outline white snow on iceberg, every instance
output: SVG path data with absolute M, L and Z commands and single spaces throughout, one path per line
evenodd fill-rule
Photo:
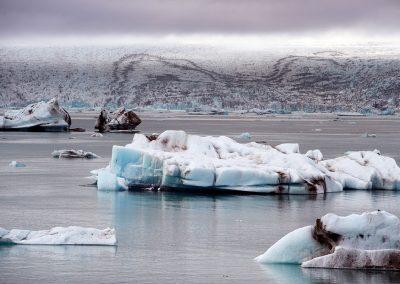
M 34 245 L 109 245 L 111 246 L 117 243 L 114 229 L 106 228 L 108 229 L 101 230 L 93 228 L 88 228 L 73 226 L 68 227 L 57 227 L 47 230 L 36 231 L 15 229 L 7 230 L 0 227 L 0 244 L 11 244 Z
M 31 104 L 20 110 L 11 110 L 6 112 L 4 116 L 0 116 L 0 130 L 14 130 L 37 131 L 67 131 L 71 123 L 71 118 L 66 110 L 59 106 L 57 99 L 55 98 L 47 102 L 42 101 L 37 103 Z
M 124 179 L 123 184 L 129 187 L 188 189 L 188 188 L 203 189 L 229 190 L 270 193 L 311 194 L 342 191 L 344 188 L 369 189 L 373 188 L 400 189 L 400 169 L 393 159 L 381 155 L 376 151 L 350 152 L 346 156 L 331 160 L 323 160 L 322 153 L 318 150 L 309 151 L 306 155 L 300 153 L 298 144 L 292 143 L 282 144 L 274 147 L 253 142 L 244 144 L 239 143 L 230 138 L 223 136 L 218 137 L 190 135 L 183 131 L 176 131 L 168 130 L 157 136 L 152 135 L 148 137 L 142 134 L 135 134 L 132 142 L 124 147 L 120 146 L 113 146 L 111 162 L 108 167 L 96 172 L 98 180 L 104 185 L 114 185 L 120 188 L 120 182 L 113 182 L 118 179 Z M 102 190 L 116 190 L 115 187 L 102 187 Z M 112 182 L 103 182 L 108 178 L 113 178 Z M 347 167 L 342 166 L 343 162 Z
M 344 188 L 361 189 L 400 189 L 400 169 L 393 158 L 382 156 L 378 150 L 373 151 L 355 151 L 347 152 L 345 156 L 334 159 L 321 161 L 321 164 L 329 170 L 332 177 L 336 180 L 340 181 Z
M 123 178 L 127 187 L 138 187 L 185 188 L 231 190 L 272 193 L 318 193 L 338 191 L 342 191 L 342 185 L 331 178 L 324 167 L 319 166 L 311 159 L 299 153 L 299 146 L 295 144 L 284 144 L 279 147 L 274 147 L 253 142 L 242 144 L 224 136 L 219 137 L 190 135 L 183 131 L 169 131 L 164 132 L 157 137 L 149 138 L 142 134 L 135 134 L 132 143 L 124 147 L 118 146 L 113 147 L 110 166 L 97 172 L 99 182 L 106 177 Z
M 361 214 L 360 215 L 354 214 L 344 217 L 339 216 L 330 213 L 317 220 L 315 226 L 308 226 L 301 228 L 289 233 L 273 245 L 263 254 L 257 257 L 255 260 L 262 263 L 292 263 L 301 264 L 305 267 L 357 268 L 368 268 L 369 263 L 372 267 L 386 269 L 394 269 L 394 267 L 389 267 L 397 258 L 397 269 L 400 269 L 400 221 L 398 217 L 384 211 L 375 211 Z M 351 267 L 348 262 L 352 258 L 355 264 Z M 389 262 L 388 258 L 393 260 Z

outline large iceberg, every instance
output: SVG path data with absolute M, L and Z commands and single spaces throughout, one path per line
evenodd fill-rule
M 300 264 L 304 267 L 354 268 L 367 268 L 400 269 L 400 220 L 396 216 L 384 211 L 375 211 L 359 214 L 353 214 L 343 217 L 330 213 L 317 220 L 314 226 L 308 226 L 301 228 L 289 233 L 278 241 L 263 254 L 257 257 L 256 261 L 263 263 L 291 263 Z
M 135 134 L 132 143 L 125 146 L 113 146 L 111 162 L 108 167 L 94 172 L 97 177 L 99 190 L 115 190 L 127 187 L 134 188 L 143 187 L 147 188 L 182 189 L 206 189 L 272 193 L 311 194 L 341 191 L 345 188 L 362 188 L 366 189 L 377 188 L 400 189 L 400 169 L 392 158 L 381 155 L 378 151 L 350 152 L 344 156 L 333 160 L 322 160 L 322 153 L 318 150 L 308 151 L 305 155 L 300 153 L 298 144 L 292 143 L 282 144 L 274 147 L 254 142 L 242 144 L 224 136 L 219 137 L 190 135 L 183 131 L 175 131 L 169 130 L 157 135 L 146 136 L 142 134 Z
M 71 120 L 70 116 L 66 110 L 60 106 L 56 98 L 54 98 L 47 102 L 42 101 L 37 103 L 31 104 L 20 110 L 11 110 L 6 112 L 4 116 L 0 116 L 0 130 L 13 130 L 36 131 L 68 131 L 71 124 Z
M 117 243 L 114 229 L 106 228 L 108 229 L 101 230 L 93 228 L 88 228 L 73 226 L 68 227 L 57 227 L 47 230 L 36 231 L 15 229 L 7 230 L 0 227 L 0 244 L 11 244 L 34 245 L 109 245 L 113 246 Z

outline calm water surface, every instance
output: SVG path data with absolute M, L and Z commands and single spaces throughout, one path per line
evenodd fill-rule
M 123 145 L 130 142 L 132 135 L 122 134 L 108 134 L 101 138 L 92 138 L 89 133 L 0 133 L 0 228 L 46 229 L 51 227 L 75 225 L 101 228 L 115 227 L 117 231 L 118 247 L 58 246 L 0 246 L 0 283 L 68 282 L 81 283 L 133 282 L 150 283 L 214 283 L 218 282 L 299 283 L 400 283 L 400 273 L 391 272 L 311 269 L 302 269 L 295 265 L 258 265 L 252 258 L 262 253 L 283 235 L 296 228 L 314 223 L 315 219 L 329 212 L 343 215 L 378 209 L 385 210 L 400 216 L 400 194 L 393 191 L 351 191 L 315 196 L 292 196 L 200 194 L 163 192 L 97 192 L 95 188 L 87 186 L 89 171 L 107 165 L 113 144 Z M 140 128 L 145 133 L 159 132 L 165 129 L 184 129 L 192 133 L 207 134 L 221 134 L 235 136 L 246 130 L 253 134 L 253 140 L 266 141 L 271 144 L 299 141 L 303 151 L 319 147 L 327 157 L 338 155 L 346 150 L 379 148 L 385 153 L 398 159 L 400 140 L 400 125 L 398 119 L 384 121 L 369 119 L 335 121 L 328 120 L 297 120 L 274 119 L 270 121 L 221 119 L 217 118 L 162 118 L 146 117 Z M 104 158 L 90 161 L 78 160 L 61 160 L 50 158 L 53 149 L 78 148 L 95 152 Z M 75 125 L 90 129 L 93 123 L 90 115 L 75 115 Z M 12 159 L 25 163 L 28 167 L 16 169 L 7 166 Z M 367 131 L 377 133 L 377 138 L 363 138 L 361 134 Z

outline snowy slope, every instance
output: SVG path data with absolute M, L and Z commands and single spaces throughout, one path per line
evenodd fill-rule
M 307 48 L 296 46 L 283 47 L 279 46 L 256 50 L 248 50 L 207 46 L 158 46 L 134 45 L 136 46 L 96 47 L 0 47 L 0 106 L 25 105 L 29 102 L 49 99 L 58 95 L 61 102 L 70 106 L 120 106 L 182 109 L 207 108 L 212 107 L 230 109 L 257 109 L 323 111 L 379 111 L 398 108 L 400 103 L 400 50 L 392 47 L 378 46 L 354 46 L 326 48 Z

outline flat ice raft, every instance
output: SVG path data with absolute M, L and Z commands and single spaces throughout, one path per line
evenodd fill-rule
M 359 215 L 353 214 L 345 217 L 341 217 L 334 214 L 328 214 L 317 220 L 314 226 L 307 226 L 296 230 L 286 235 L 267 250 L 264 254 L 257 257 L 256 261 L 263 263 L 289 263 L 300 264 L 304 267 L 311 268 L 326 268 L 379 269 L 400 269 L 400 221 L 398 217 L 384 211 L 376 211 L 372 212 L 367 212 Z
M 104 245 L 111 246 L 116 245 L 116 241 L 115 230 L 109 228 L 102 230 L 90 228 L 71 226 L 69 227 L 57 227 L 47 230 L 36 231 L 15 229 L 7 230 L 0 227 L 0 244 L 11 244 L 34 245 Z
M 0 116 L 0 130 L 13 130 L 36 131 L 67 131 L 71 124 L 71 120 L 70 116 L 66 110 L 59 106 L 57 99 L 55 98 L 47 102 L 42 101 L 34 104 L 31 104 L 20 110 L 13 110 L 6 112 L 4 116 Z
M 366 189 L 400 189 L 400 169 L 392 158 L 383 156 L 377 150 L 373 151 L 349 152 L 342 157 L 330 160 L 324 160 L 319 150 L 308 151 L 305 155 L 300 153 L 298 144 L 282 144 L 275 147 L 254 142 L 242 144 L 224 136 L 220 137 L 189 135 L 182 131 L 174 131 L 168 130 L 157 136 L 146 137 L 142 134 L 135 134 L 132 143 L 125 146 L 113 146 L 112 157 L 109 167 L 91 172 L 97 175 L 98 190 L 115 190 L 127 188 L 145 187 L 183 189 L 205 189 L 228 190 L 269 193 L 311 194 L 341 191 L 345 188 Z

